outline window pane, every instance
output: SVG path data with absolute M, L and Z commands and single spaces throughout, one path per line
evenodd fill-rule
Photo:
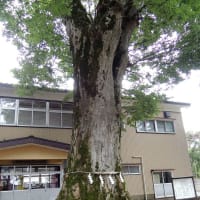
M 19 108 L 27 108 L 32 109 L 32 100 L 19 100 Z
M 129 169 L 128 166 L 124 166 L 126 165 L 122 166 L 122 173 L 127 174 L 129 173 Z
M 44 178 L 43 175 L 39 174 L 37 175 L 32 175 L 31 178 L 31 189 L 36 189 L 45 188 L 45 184 L 42 182 L 44 182 Z
M 136 122 L 137 131 L 145 131 L 145 123 L 143 121 L 140 121 Z
M 0 166 L 0 173 L 1 175 L 10 173 L 14 171 L 14 168 L 13 167 L 5 166 Z
M 155 132 L 154 120 L 153 122 L 153 120 L 150 120 L 145 122 L 146 124 L 145 123 L 146 127 L 146 131 L 151 132 Z
M 57 113 L 51 112 L 49 114 L 49 125 L 52 126 L 60 127 L 61 125 L 61 113 Z
M 4 108 L 15 108 L 16 104 L 16 100 L 11 98 L 2 98 L 1 101 L 1 106 Z
M 24 111 L 20 110 L 19 112 L 19 116 L 18 123 L 20 125 L 31 125 L 32 123 L 32 111 Z
M 62 116 L 62 126 L 65 127 L 72 127 L 72 122 L 73 118 L 72 120 L 73 116 L 72 113 L 63 113 Z
M 0 186 L 2 191 L 6 191 L 13 190 L 13 184 L 11 182 L 12 177 L 9 175 L 5 175 L 7 176 L 0 176 Z
M 157 121 L 157 126 L 158 132 L 165 132 L 165 122 L 163 121 Z
M 140 166 L 138 165 L 123 165 L 122 168 L 122 173 L 127 174 L 140 174 Z
M 49 107 L 50 110 L 57 110 L 61 111 L 61 103 L 57 102 L 50 102 Z
M 46 125 L 46 112 L 38 111 L 34 111 L 33 114 L 33 124 L 35 125 L 39 125 L 37 126 L 44 125 L 42 126 Z
M 46 166 L 32 166 L 31 171 L 32 172 L 46 172 Z
M 153 174 L 153 178 L 154 184 L 164 183 L 163 182 L 162 172 L 154 172 Z
M 33 108 L 36 109 L 42 109 L 46 110 L 46 102 L 44 101 L 33 101 Z
M 15 110 L 3 109 L 2 110 L 0 114 L 0 120 L 1 124 L 14 124 L 15 122 Z
M 172 121 L 166 121 L 165 124 L 166 132 L 174 132 L 174 128 L 173 123 Z
M 130 164 L 129 168 L 129 172 L 135 174 L 139 174 L 140 172 L 140 167 L 135 165 L 136 166 L 133 165 L 132 167 Z
M 13 179 L 12 182 L 14 186 L 14 190 L 21 190 L 28 189 L 27 185 L 24 183 L 24 176 L 22 175 L 16 175 L 12 177 L 14 178 Z
M 67 111 L 72 111 L 73 109 L 73 108 L 72 104 L 66 103 L 64 104 L 62 104 L 62 110 Z
M 19 173 L 23 173 L 26 172 L 24 173 L 29 172 L 29 167 L 27 166 L 16 166 L 15 168 L 15 172 Z
M 50 184 L 47 186 L 50 188 L 59 188 L 60 186 L 60 175 L 58 174 L 54 174 L 50 176 Z
M 172 181 L 172 177 L 171 172 L 163 172 L 164 183 L 171 183 Z
M 52 172 L 56 171 L 60 171 L 60 166 L 48 166 L 47 169 L 47 171 Z

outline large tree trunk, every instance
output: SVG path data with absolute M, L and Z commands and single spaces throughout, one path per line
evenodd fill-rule
M 128 199 L 124 189 L 124 185 L 120 183 L 119 179 L 115 176 L 115 186 L 112 186 L 108 180 L 108 176 L 110 172 L 115 172 L 120 170 L 120 145 L 121 123 L 120 114 L 121 110 L 120 91 L 121 80 L 128 61 L 127 56 L 128 44 L 132 30 L 135 26 L 136 18 L 136 13 L 131 12 L 131 16 L 128 8 L 122 7 L 128 5 L 131 1 L 126 1 L 126 4 L 116 0 L 113 4 L 100 1 L 97 16 L 92 23 L 78 0 L 73 2 L 72 16 L 72 20 L 67 20 L 66 27 L 71 40 L 71 44 L 73 57 L 75 86 L 74 89 L 74 127 L 72 139 L 72 149 L 69 161 L 68 172 L 66 176 L 66 181 L 60 194 L 59 199 L 65 199 L 69 200 L 74 199 L 88 200 L 93 199 L 99 200 L 112 199 Z M 109 173 L 103 175 L 105 182 L 105 186 L 100 186 L 99 176 L 96 172 Z M 89 185 L 87 177 L 90 171 L 94 179 L 93 185 Z M 124 19 L 125 14 L 130 15 L 133 19 L 128 21 L 128 17 L 125 21 Z

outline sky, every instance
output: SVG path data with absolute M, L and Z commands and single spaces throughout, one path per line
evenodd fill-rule
M 190 107 L 184 108 L 182 108 L 182 115 L 185 131 L 189 131 L 193 132 L 200 131 L 200 76 L 200 71 L 192 71 L 191 74 L 190 78 L 180 83 L 167 91 L 166 92 L 167 96 L 170 97 L 170 100 L 173 101 L 181 102 L 190 103 Z M 17 58 L 18 55 L 17 48 L 13 45 L 5 38 L 1 36 L 1 25 L 0 28 L 0 81 L 2 83 L 17 83 L 17 81 L 14 77 L 11 71 L 11 69 L 18 67 L 19 67 L 19 64 Z

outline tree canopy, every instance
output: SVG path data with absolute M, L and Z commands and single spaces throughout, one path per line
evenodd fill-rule
M 153 100 L 155 100 L 160 89 L 164 85 L 177 83 L 183 79 L 183 74 L 188 74 L 191 69 L 199 69 L 200 56 L 199 55 L 200 50 L 198 45 L 200 32 L 199 17 L 200 3 L 196 0 L 190 0 L 186 1 L 182 0 L 147 0 L 139 1 L 125 0 L 121 1 L 111 0 L 75 0 L 59 0 L 61 1 L 49 0 L 30 1 L 24 0 L 0 0 L 0 19 L 3 23 L 5 27 L 4 34 L 13 41 L 18 48 L 21 54 L 21 58 L 20 62 L 21 68 L 14 70 L 15 75 L 19 80 L 21 91 L 28 87 L 30 91 L 35 90 L 33 86 L 58 87 L 70 77 L 73 77 L 73 65 L 70 50 L 70 40 L 67 31 L 67 26 L 66 21 L 75 17 L 79 24 L 89 24 L 90 27 L 102 22 L 109 25 L 109 7 L 117 3 L 120 7 L 132 17 L 136 15 L 136 29 L 132 32 L 131 41 L 124 41 L 124 45 L 128 45 L 129 57 L 129 61 L 126 67 L 125 76 L 128 81 L 132 82 L 132 86 L 127 90 L 123 90 L 125 96 L 130 96 L 146 98 L 146 94 L 151 95 Z M 74 16 L 73 7 L 80 10 L 78 16 Z M 128 16 L 124 21 L 128 21 Z
M 21 69 L 15 70 L 15 74 L 18 79 L 22 90 L 28 88 L 31 92 L 35 86 L 46 87 L 57 87 L 69 77 L 74 77 L 74 119 L 69 166 L 69 172 L 78 171 L 89 172 L 100 171 L 120 171 L 120 147 L 121 123 L 121 94 L 123 94 L 125 104 L 124 111 L 128 123 L 132 125 L 135 120 L 147 118 L 158 109 L 155 104 L 159 99 L 160 86 L 177 83 L 183 79 L 183 75 L 188 73 L 193 69 L 198 69 L 200 60 L 199 51 L 199 38 L 200 27 L 199 22 L 200 4 L 199 0 L 63 0 L 0 0 L 0 20 L 4 23 L 6 36 L 11 39 L 21 52 Z M 91 187 L 86 184 L 87 180 L 83 173 L 81 177 L 69 173 L 66 183 L 67 192 L 64 188 L 60 194 L 60 199 L 97 199 L 101 200 L 108 199 L 117 200 L 128 199 L 122 185 L 118 183 L 113 187 L 108 185 L 106 189 L 102 190 L 99 183 L 95 187 Z M 122 89 L 121 84 L 123 76 L 133 84 L 129 89 Z M 129 98 L 135 98 L 133 106 Z
M 78 23 L 89 23 L 91 27 L 98 17 L 100 7 L 104 4 L 108 6 L 115 3 L 121 4 L 120 6 L 130 7 L 138 18 L 138 22 L 137 28 L 132 34 L 131 40 L 129 44 L 129 64 L 127 67 L 126 73 L 128 80 L 132 81 L 134 88 L 140 87 L 140 90 L 146 88 L 163 83 L 175 83 L 181 80 L 183 73 L 187 73 L 192 69 L 197 69 L 199 66 L 199 47 L 198 43 L 199 39 L 199 15 L 200 3 L 196 0 L 191 0 L 187 1 L 181 0 L 163 0 L 159 1 L 155 0 L 131 1 L 132 0 L 120 1 L 115 1 L 77 0 L 75 5 L 69 0 L 62 0 L 58 1 L 52 0 L 29 1 L 13 0 L 8 1 L 0 0 L 0 20 L 5 24 L 5 35 L 11 39 L 17 46 L 21 53 L 21 69 L 15 71 L 16 77 L 20 79 L 20 84 L 24 86 L 41 85 L 45 85 L 60 84 L 67 77 L 72 75 L 73 69 L 69 46 L 69 39 L 67 34 L 65 20 L 73 15 L 72 10 L 72 6 L 77 6 L 77 9 L 82 9 L 84 16 L 77 17 Z M 101 16 L 103 21 L 103 14 Z

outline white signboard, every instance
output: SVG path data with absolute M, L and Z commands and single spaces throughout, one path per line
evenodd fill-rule
M 175 199 L 184 199 L 195 198 L 196 196 L 196 195 L 193 179 L 192 177 L 187 177 L 185 178 L 176 178 L 178 179 L 174 178 L 173 181 L 173 183 Z

